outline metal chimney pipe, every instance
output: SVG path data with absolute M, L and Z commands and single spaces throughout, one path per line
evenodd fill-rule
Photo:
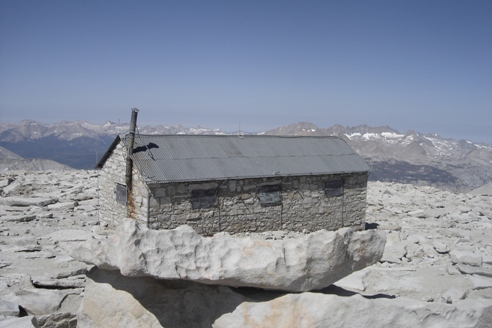
M 128 152 L 126 160 L 126 174 L 125 178 L 127 187 L 128 188 L 130 189 L 132 184 L 132 161 L 131 156 L 133 155 L 133 151 L 135 135 L 137 116 L 139 110 L 136 108 L 131 108 L 132 112 L 130 125 L 130 129 L 128 139 Z

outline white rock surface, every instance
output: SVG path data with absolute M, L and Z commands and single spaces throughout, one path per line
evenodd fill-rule
M 223 233 L 210 237 L 199 236 L 190 226 L 181 226 L 172 230 L 151 230 L 130 219 L 125 219 L 111 238 L 95 238 L 73 251 L 71 255 L 79 260 L 107 269 L 118 269 L 123 275 L 131 277 L 150 276 L 161 279 L 179 279 L 211 284 L 239 287 L 253 287 L 293 291 L 297 292 L 324 288 L 353 272 L 375 263 L 381 259 L 385 242 L 385 234 L 374 230 L 366 231 L 354 231 L 348 228 L 341 229 L 335 232 L 322 230 L 295 238 L 280 240 L 258 240 L 248 237 L 238 237 Z
M 329 287 L 318 292 L 284 293 L 247 288 L 236 289 L 224 286 L 210 286 L 182 281 L 173 282 L 145 277 L 131 278 L 122 276 L 119 272 L 98 269 L 94 268 L 88 275 L 88 282 L 84 299 L 78 314 L 78 327 L 213 327 L 217 328 L 252 327 L 433 327 L 489 327 L 492 320 L 492 305 L 490 301 L 478 300 L 460 300 L 453 303 L 417 301 L 403 297 L 397 298 L 380 295 L 364 296 L 337 288 Z
M 19 316 L 19 307 L 18 303 L 13 302 L 4 300 L 0 300 L 0 317 L 17 316 Z
M 38 206 L 42 207 L 51 204 L 56 203 L 57 200 L 52 198 L 48 198 L 34 197 L 30 198 L 18 197 L 5 197 L 0 199 L 0 204 L 10 206 L 26 207 L 29 206 Z
M 289 317 L 293 311 L 301 318 L 319 317 L 323 319 L 317 327 L 331 326 L 335 327 L 355 326 L 361 322 L 348 321 L 353 316 L 368 323 L 361 326 L 369 326 L 373 319 L 388 312 L 388 317 L 405 318 L 416 326 L 431 326 L 432 318 L 437 319 L 434 326 L 451 327 L 455 321 L 466 327 L 489 327 L 492 299 L 492 278 L 488 276 L 492 267 L 492 199 L 488 193 L 481 191 L 476 194 L 457 194 L 427 187 L 388 183 L 370 182 L 368 188 L 367 226 L 387 232 L 388 240 L 382 260 L 374 265 L 350 275 L 333 285 L 318 292 L 291 294 L 248 288 L 233 288 L 178 281 L 156 280 L 152 278 L 130 278 L 119 275 L 118 271 L 99 271 L 109 274 L 96 280 L 92 274 L 84 293 L 85 275 L 89 267 L 68 255 L 66 250 L 76 248 L 96 230 L 102 237 L 113 234 L 97 224 L 97 173 L 89 171 L 68 171 L 64 172 L 8 172 L 0 174 L 0 181 L 8 185 L 0 188 L 1 198 L 13 197 L 46 199 L 55 199 L 56 203 L 70 203 L 76 207 L 39 205 L 20 206 L 0 205 L 0 300 L 9 301 L 7 295 L 37 290 L 67 293 L 60 306 L 57 299 L 46 304 L 47 308 L 61 307 L 53 313 L 20 318 L 0 315 L 0 328 L 6 320 L 36 320 L 41 327 L 75 327 L 75 315 L 84 295 L 84 311 L 78 323 L 92 322 L 84 327 L 139 326 L 139 320 L 148 314 L 133 311 L 134 307 L 123 306 L 134 301 L 150 312 L 149 319 L 157 327 L 207 327 L 224 325 L 241 313 L 252 323 L 264 313 L 264 327 L 270 318 Z M 483 260 L 474 264 L 453 263 L 450 256 L 464 253 Z M 283 232 L 273 232 L 260 238 L 254 235 L 249 236 L 255 240 L 270 239 L 287 241 L 290 236 Z M 101 325 L 107 317 L 124 318 L 123 324 Z M 339 323 L 331 323 L 326 317 L 331 308 Z M 293 303 L 295 307 L 280 308 L 271 304 Z M 300 327 L 309 327 L 310 320 L 295 322 Z M 331 303 L 322 308 L 315 304 L 330 299 Z M 7 221 L 7 217 L 30 218 Z M 343 303 L 347 307 L 329 308 Z M 466 313 L 469 322 L 463 319 Z
M 401 243 L 400 236 L 399 232 L 395 231 L 390 231 L 387 236 L 387 240 L 384 251 L 383 257 L 381 260 L 384 262 L 395 263 L 399 263 L 403 257 L 407 254 L 407 250 L 405 244 Z
M 37 318 L 33 316 L 24 316 L 26 317 L 16 318 L 10 318 L 3 321 L 0 321 L 0 328 L 37 328 L 39 327 Z
M 480 267 L 482 264 L 482 255 L 471 252 L 457 250 L 453 250 L 450 254 L 451 258 L 451 262 L 455 264 L 466 264 Z
M 216 320 L 212 326 L 216 328 L 275 327 L 384 327 L 392 328 L 397 327 L 489 327 L 492 320 L 492 305 L 477 301 L 462 301 L 456 304 L 415 302 L 411 299 L 401 298 L 395 299 L 377 298 L 369 299 L 357 294 L 345 297 L 334 295 L 327 295 L 320 293 L 303 293 L 301 294 L 288 294 L 274 299 L 268 302 L 243 302 L 231 313 L 226 314 Z
M 85 238 L 89 238 L 92 227 L 97 224 L 97 181 L 97 173 L 88 171 L 30 172 L 9 171 L 2 174 L 0 180 L 10 182 L 1 189 L 0 208 L 0 301 L 14 302 L 30 313 L 36 316 L 18 318 L 20 312 L 15 316 L 0 315 L 0 327 L 62 327 L 71 328 L 76 326 L 76 312 L 81 302 L 85 279 L 84 275 L 89 267 L 84 263 L 75 261 L 72 257 L 67 256 L 65 249 L 72 243 L 78 243 Z M 74 185 L 85 185 L 73 193 Z M 76 211 L 80 205 L 86 206 L 83 211 Z M 79 202 L 76 197 L 84 200 Z M 88 206 L 93 206 L 92 211 Z
M 34 289 L 26 289 L 10 294 L 5 295 L 4 297 L 9 300 L 17 303 L 21 305 L 30 315 L 34 315 L 47 314 L 55 312 L 60 308 L 66 294 L 60 290 L 53 290 L 33 288 Z
M 102 270 L 95 268 L 88 275 L 88 281 L 84 299 L 78 314 L 78 328 L 115 327 L 210 327 L 214 321 L 224 313 L 231 312 L 242 302 L 248 300 L 234 289 L 224 286 L 211 286 L 185 281 L 179 281 L 159 280 L 148 277 L 131 278 L 123 276 L 117 271 Z
M 383 230 L 388 227 L 397 225 L 401 228 L 397 232 L 388 230 L 388 239 L 381 263 L 367 269 L 369 273 L 364 277 L 363 282 L 367 287 L 363 294 L 382 293 L 399 296 L 403 296 L 418 300 L 440 300 L 446 293 L 453 294 L 450 301 L 456 301 L 457 295 L 467 298 L 477 294 L 477 290 L 490 289 L 481 284 L 486 284 L 482 278 L 476 278 L 478 273 L 486 275 L 492 267 L 486 260 L 492 253 L 491 221 L 492 217 L 492 201 L 490 197 L 482 195 L 456 194 L 428 187 L 417 187 L 410 185 L 369 182 L 367 221 L 373 223 Z M 424 218 L 418 217 L 419 210 L 428 213 L 439 213 L 439 215 L 428 215 Z M 403 248 L 408 252 L 401 257 Z

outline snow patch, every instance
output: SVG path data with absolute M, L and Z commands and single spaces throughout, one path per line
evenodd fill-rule
M 404 137 L 404 135 L 395 133 L 393 132 L 382 132 L 381 135 L 386 138 L 392 138 L 390 139 L 400 138 Z

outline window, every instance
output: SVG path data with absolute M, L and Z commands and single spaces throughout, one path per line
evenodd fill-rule
M 335 180 L 325 181 L 325 195 L 328 197 L 334 197 L 343 195 L 343 191 L 344 181 L 343 179 L 339 179 Z
M 115 190 L 117 204 L 118 203 L 125 205 L 127 204 L 127 189 L 126 185 L 122 184 L 116 183 L 116 188 Z
M 213 207 L 215 206 L 217 197 L 217 190 L 216 188 L 212 188 L 210 189 L 196 189 L 191 191 L 191 198 L 190 200 L 192 204 L 192 209 L 208 208 Z
M 274 185 L 268 185 L 262 186 L 258 188 L 258 197 L 261 205 L 264 206 L 272 206 L 281 204 L 281 200 L 280 195 L 281 187 L 278 183 Z

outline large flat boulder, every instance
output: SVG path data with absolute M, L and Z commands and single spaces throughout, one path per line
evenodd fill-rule
M 207 284 L 224 285 L 238 287 L 254 287 L 298 292 L 324 288 L 352 273 L 375 263 L 381 259 L 385 243 L 385 233 L 377 230 L 360 231 L 344 228 L 337 231 L 327 231 L 323 230 L 294 238 L 279 240 L 259 240 L 248 237 L 237 237 L 224 233 L 209 237 L 199 236 L 190 226 L 182 226 L 172 230 L 152 230 L 140 225 L 135 220 L 125 219 L 111 238 L 94 238 L 71 251 L 72 256 L 84 262 L 93 264 L 103 269 L 120 270 L 123 275 L 130 277 L 149 276 L 161 279 L 183 279 Z
M 454 303 L 416 301 L 405 297 L 393 298 L 383 294 L 366 296 L 346 291 L 342 288 L 330 287 L 317 292 L 289 293 L 273 291 L 264 291 L 252 288 L 231 288 L 224 286 L 210 286 L 184 281 L 159 280 L 149 277 L 126 277 L 115 271 L 110 271 L 94 268 L 88 275 L 88 281 L 83 302 L 77 314 L 77 327 L 83 328 L 88 327 L 210 327 L 218 328 L 273 327 L 409 327 L 489 327 L 492 320 L 492 304 L 486 300 L 461 300 Z
M 492 319 L 492 304 L 483 300 L 463 300 L 455 304 L 419 302 L 406 298 L 389 299 L 382 296 L 378 296 L 370 298 L 357 294 L 341 296 L 335 294 L 309 293 L 289 294 L 264 302 L 245 302 L 241 304 L 231 313 L 226 313 L 215 321 L 212 327 L 217 328 L 278 327 L 368 327 L 389 328 L 398 327 L 402 328 L 425 327 L 473 327 L 482 328 L 489 327 Z

